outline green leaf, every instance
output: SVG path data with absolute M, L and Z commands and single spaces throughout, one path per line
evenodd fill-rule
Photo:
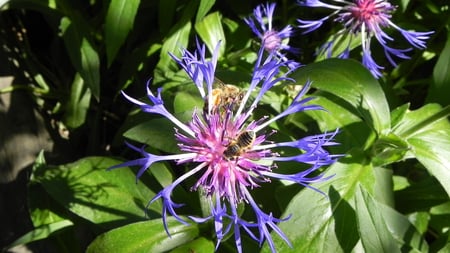
M 172 28 L 168 33 L 166 37 L 162 46 L 160 56 L 160 60 L 157 65 L 155 72 L 155 84 L 161 79 L 165 80 L 169 76 L 170 71 L 171 67 L 174 71 L 176 69 L 175 64 L 172 58 L 169 54 L 170 53 L 179 57 L 181 53 L 180 49 L 187 48 L 189 40 L 189 35 L 191 31 L 192 25 L 191 19 L 195 14 L 197 6 L 197 1 L 189 1 L 187 5 L 182 9 L 182 16 L 176 24 Z
M 107 171 L 106 169 L 114 165 L 120 164 L 122 162 L 111 158 L 101 157 L 87 157 L 73 163 L 59 166 L 43 166 L 37 169 L 34 175 L 35 181 L 41 184 L 50 195 L 63 206 L 68 209 L 73 213 L 96 224 L 101 224 L 107 227 L 114 227 L 113 223 L 118 224 L 124 224 L 133 221 L 139 221 L 144 219 L 144 210 L 147 203 L 155 194 L 141 183 L 136 183 L 136 178 L 133 172 L 129 169 L 123 168 Z M 159 216 L 161 208 L 160 203 L 155 203 L 149 207 L 148 215 L 155 217 Z
M 416 157 L 441 184 L 444 188 L 450 197 L 450 167 L 450 124 L 448 120 L 448 116 L 450 112 L 450 107 L 442 108 L 436 104 L 428 104 L 421 108 L 406 114 L 403 120 L 396 125 L 393 130 L 397 135 L 403 137 L 410 146 L 412 154 Z
M 65 107 L 65 113 L 63 119 L 63 121 L 67 127 L 74 129 L 79 127 L 85 122 L 87 113 L 89 109 L 90 101 L 91 97 L 91 93 L 90 89 L 86 86 L 84 81 L 78 73 L 74 76 L 74 81 L 72 85 L 70 95 Z
M 177 92 L 174 101 L 174 109 L 175 113 L 180 113 L 188 111 L 193 111 L 194 108 L 197 108 L 198 110 L 202 110 L 204 102 L 203 101 L 199 95 L 194 95 L 188 92 L 187 92 L 179 91 L 181 92 Z
M 372 76 L 370 72 L 359 63 L 353 60 L 329 59 L 316 63 L 310 64 L 299 69 L 291 75 L 299 84 L 303 84 L 310 80 L 314 88 L 331 93 L 340 99 L 339 104 L 345 108 L 350 107 L 354 114 L 359 115 L 372 128 L 379 134 L 385 134 L 389 132 L 390 128 L 390 118 L 389 107 L 384 93 L 377 80 Z
M 428 252 L 428 244 L 418 231 L 410 222 L 408 218 L 386 205 L 380 203 L 373 198 L 361 187 L 359 187 L 356 200 L 356 207 L 358 218 L 358 224 L 362 242 L 366 252 L 400 252 L 396 249 L 402 248 L 402 252 Z
M 138 124 L 125 132 L 124 137 L 138 142 L 143 143 L 160 150 L 171 153 L 178 153 L 179 151 L 174 135 L 175 134 L 174 127 L 173 123 L 165 118 L 158 118 L 149 120 L 143 123 Z
M 28 244 L 29 243 L 47 238 L 49 237 L 56 232 L 60 230 L 74 225 L 70 220 L 61 220 L 63 221 L 58 221 L 54 223 L 43 225 L 36 228 L 22 236 L 9 245 L 8 244 L 8 248 L 11 248 L 18 245 Z
M 200 22 L 201 19 L 205 16 L 215 3 L 215 0 L 200 0 L 200 4 L 198 9 L 195 21 L 196 23 Z
M 225 37 L 222 24 L 222 15 L 218 12 L 214 12 L 203 19 L 199 22 L 195 24 L 195 29 L 200 37 L 205 43 L 211 54 L 213 53 L 220 40 L 221 43 L 218 54 L 218 58 L 222 57 L 225 51 L 226 45 Z
M 338 101 L 334 101 L 324 96 L 323 92 L 319 92 L 316 99 L 310 102 L 310 104 L 316 104 L 321 106 L 326 109 L 326 111 L 320 110 L 313 110 L 305 112 L 314 119 L 315 119 L 320 128 L 320 130 L 324 132 L 340 128 L 340 131 L 337 137 L 340 144 L 337 148 L 343 153 L 355 148 L 359 148 L 360 149 L 364 147 L 371 134 L 371 130 L 359 117 L 340 105 Z
M 110 66 L 116 55 L 119 49 L 122 45 L 133 26 L 135 17 L 141 0 L 111 0 L 107 11 L 105 25 L 105 41 L 108 64 Z
M 356 192 L 356 212 L 358 224 L 358 229 L 365 252 L 381 252 L 391 253 L 400 252 L 400 248 L 396 243 L 391 233 L 388 229 L 383 217 L 376 204 L 375 200 L 370 197 L 368 193 L 359 186 Z
M 393 127 L 403 120 L 404 117 L 408 111 L 410 104 L 408 103 L 398 107 L 391 112 L 391 126 Z
M 203 237 L 201 237 L 197 239 L 183 245 L 169 252 L 172 253 L 214 253 L 215 251 L 215 247 L 214 242 L 211 241 Z
M 158 219 L 130 224 L 107 232 L 97 237 L 88 247 L 86 253 L 132 252 L 134 253 L 145 252 L 160 253 L 169 251 L 179 246 L 190 242 L 199 235 L 199 229 L 197 224 L 183 225 L 172 217 L 168 217 L 167 222 L 169 232 L 171 237 L 167 235 L 164 229 L 162 220 Z
M 75 21 L 65 17 L 61 21 L 60 29 L 62 32 L 65 45 L 72 63 L 80 74 L 86 84 L 90 89 L 95 98 L 99 101 L 100 93 L 100 62 L 98 54 L 91 44 L 89 37 L 89 30 L 87 24 L 83 22 L 81 18 L 75 18 Z
M 447 94 L 450 94 L 450 84 L 449 86 L 450 80 L 450 32 L 447 35 L 447 40 L 444 49 L 439 53 L 439 57 L 433 71 L 433 81 L 430 85 L 428 95 L 426 100 L 429 102 L 435 102 L 439 103 L 443 106 L 450 104 L 450 101 Z
M 357 185 L 361 184 L 370 192 L 374 192 L 375 176 L 372 168 L 367 162 L 362 154 L 353 153 L 349 158 L 342 158 L 336 163 L 330 167 L 326 174 L 335 176 L 328 181 L 323 183 L 310 185 L 325 193 L 328 193 L 328 197 L 321 194 L 308 188 L 301 190 L 290 202 L 284 213 L 284 218 L 292 213 L 292 217 L 279 225 L 281 229 L 292 243 L 293 247 L 291 248 L 281 239 L 277 236 L 273 236 L 276 247 L 279 252 L 350 252 L 356 246 L 359 239 L 356 224 L 356 215 L 352 204 L 354 201 Z M 265 244 L 262 252 L 270 252 L 270 248 Z

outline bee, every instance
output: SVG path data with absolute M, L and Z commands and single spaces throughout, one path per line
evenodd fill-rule
M 215 78 L 215 83 L 214 83 L 217 87 L 213 89 L 211 94 L 212 110 L 224 110 L 229 109 L 234 110 L 236 106 L 241 102 L 244 95 L 243 91 L 238 87 L 234 85 L 230 84 L 226 84 L 221 81 L 217 78 Z M 209 98 L 207 98 L 203 107 L 204 112 L 208 112 L 209 106 Z
M 250 148 L 253 144 L 256 138 L 256 135 L 254 131 L 244 131 L 234 140 L 230 142 L 230 143 L 227 147 L 223 153 L 224 157 L 229 160 L 232 158 L 237 157 Z

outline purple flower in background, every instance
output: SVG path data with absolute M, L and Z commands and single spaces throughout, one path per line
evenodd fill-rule
M 388 42 L 395 40 L 382 30 L 388 28 L 393 28 L 401 33 L 404 38 L 415 48 L 422 49 L 426 48 L 425 42 L 433 32 L 417 32 L 404 30 L 391 21 L 391 14 L 395 11 L 396 7 L 385 0 L 355 0 L 351 1 L 335 0 L 330 0 L 330 4 L 317 0 L 300 0 L 298 3 L 302 6 L 327 8 L 333 11 L 330 15 L 324 17 L 318 20 L 312 21 L 298 20 L 300 28 L 306 29 L 305 33 L 313 31 L 319 28 L 325 21 L 330 20 L 341 23 L 344 27 L 336 33 L 333 40 L 322 46 L 321 51 L 330 57 L 334 46 L 342 43 L 346 43 L 345 50 L 337 57 L 348 58 L 351 45 L 356 36 L 360 36 L 362 48 L 362 64 L 368 68 L 375 77 L 381 77 L 383 67 L 377 64 L 372 57 L 370 45 L 373 36 L 383 48 L 385 56 L 393 66 L 396 66 L 393 56 L 403 59 L 410 59 L 405 53 L 412 50 L 412 48 L 400 49 L 396 49 L 388 46 Z
M 285 74 L 281 73 L 280 68 L 285 68 L 290 62 L 280 60 L 271 54 L 264 58 L 263 47 L 259 52 L 248 90 L 236 92 L 235 96 L 223 93 L 218 97 L 219 90 L 213 87 L 219 43 L 209 61 L 205 56 L 205 46 L 197 43 L 197 50 L 193 53 L 183 49 L 181 58 L 171 56 L 186 72 L 197 87 L 205 103 L 205 108 L 194 110 L 191 121 L 183 123 L 167 110 L 160 95 L 160 88 L 156 95 L 147 87 L 147 95 L 151 103 L 147 104 L 122 93 L 128 100 L 137 105 L 145 112 L 162 115 L 172 122 L 176 128 L 175 137 L 181 152 L 173 155 L 155 155 L 129 144 L 131 148 L 141 153 L 143 157 L 114 166 L 109 169 L 131 166 L 140 166 L 137 179 L 155 162 L 171 160 L 180 165 L 188 163 L 197 164 L 156 195 L 149 203 L 161 199 L 163 203 L 162 217 L 166 231 L 170 236 L 166 222 L 168 213 L 183 224 L 188 222 L 176 213 L 176 209 L 183 205 L 170 199 L 174 188 L 191 176 L 195 176 L 197 181 L 190 189 L 194 191 L 200 190 L 210 207 L 210 213 L 204 217 L 188 216 L 191 220 L 198 223 L 213 222 L 217 239 L 217 247 L 227 234 L 234 233 L 237 251 L 242 253 L 241 240 L 241 232 L 244 231 L 261 245 L 266 240 L 272 251 L 276 252 L 270 232 L 274 231 L 290 245 L 288 238 L 276 224 L 287 219 L 274 218 L 272 213 L 265 213 L 252 197 L 251 190 L 275 179 L 291 181 L 319 191 L 308 184 L 327 180 L 323 173 L 317 173 L 319 168 L 333 163 L 340 156 L 331 154 L 323 148 L 337 144 L 332 141 L 337 132 L 321 134 L 305 137 L 298 140 L 275 143 L 268 138 L 276 132 L 267 127 L 279 119 L 292 114 L 308 110 L 322 110 L 320 106 L 306 104 L 313 98 L 303 98 L 311 84 L 306 84 L 285 111 L 271 118 L 267 116 L 257 119 L 252 119 L 252 114 L 263 96 L 268 90 L 279 82 L 291 80 Z M 307 169 L 291 174 L 282 174 L 276 173 L 278 163 L 287 161 L 305 164 Z M 254 209 L 255 221 L 242 220 L 236 206 L 243 203 Z M 299 153 L 293 156 L 282 156 L 277 150 L 291 149 Z
M 288 61 L 287 57 L 280 51 L 285 51 L 290 52 L 296 54 L 298 53 L 298 49 L 292 47 L 283 42 L 283 40 L 288 39 L 293 35 L 293 28 L 289 25 L 285 26 L 282 30 L 279 31 L 273 28 L 273 15 L 276 5 L 275 3 L 260 4 L 254 9 L 253 16 L 243 19 L 249 26 L 252 30 L 255 35 L 261 40 L 262 45 L 267 52 L 276 54 L 276 56 L 284 61 Z M 289 67 L 294 68 L 298 67 L 299 65 L 297 62 L 291 61 Z

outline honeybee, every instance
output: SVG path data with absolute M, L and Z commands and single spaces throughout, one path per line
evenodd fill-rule
M 215 83 L 214 83 L 217 87 L 212 90 L 211 96 L 212 106 L 212 110 L 222 110 L 229 109 L 234 110 L 236 105 L 237 105 L 241 102 L 244 95 L 243 91 L 235 85 L 230 84 L 226 84 L 221 81 L 217 78 L 215 78 Z M 209 98 L 207 98 L 203 107 L 204 112 L 208 112 L 209 106 Z
M 247 150 L 252 146 L 256 138 L 256 135 L 254 131 L 243 131 L 236 139 L 236 140 L 231 141 L 223 153 L 224 157 L 229 160 L 240 155 Z

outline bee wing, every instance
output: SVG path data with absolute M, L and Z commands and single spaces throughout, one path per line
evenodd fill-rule
M 218 78 L 216 77 L 214 77 L 213 88 L 224 88 L 226 84 Z

